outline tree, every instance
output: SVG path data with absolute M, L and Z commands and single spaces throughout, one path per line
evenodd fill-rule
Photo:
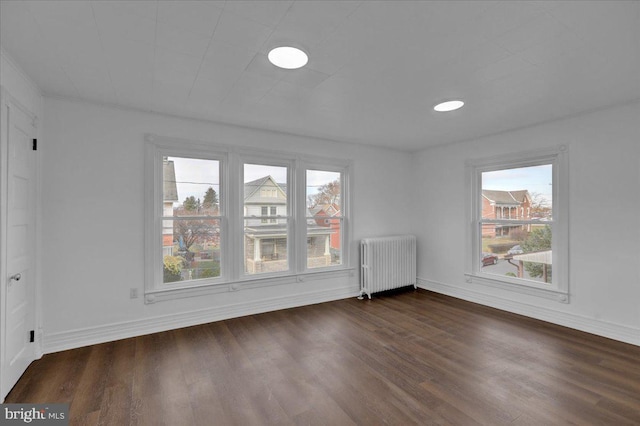
M 181 248 L 185 249 L 187 253 L 192 245 L 199 242 L 204 242 L 212 238 L 216 233 L 216 221 L 203 219 L 203 220 L 196 219 L 194 220 L 174 220 L 174 236 L 178 238 L 181 243 Z
M 530 192 L 531 206 L 531 214 L 534 216 L 545 217 L 551 213 L 551 208 L 549 205 L 549 201 L 540 193 L 534 192 Z
M 216 191 L 211 187 L 209 187 L 206 192 L 203 199 L 202 204 L 203 208 L 208 209 L 210 209 L 217 205 L 219 201 L 218 202 L 218 197 Z
M 201 206 L 201 203 L 199 198 L 197 199 L 193 196 L 188 196 L 183 203 L 183 206 L 186 211 L 196 211 L 200 210 Z
M 524 241 L 521 245 L 525 253 L 551 250 L 552 232 L 550 226 L 546 225 L 542 228 L 533 229 L 526 241 Z M 524 264 L 525 268 L 531 277 L 543 277 L 543 265 L 539 263 L 525 262 Z M 547 282 L 551 282 L 551 265 L 547 265 Z
M 194 254 L 188 254 L 192 244 L 205 242 L 216 235 L 217 220 L 208 220 L 203 217 L 203 219 L 174 220 L 174 238 L 180 245 L 180 250 L 185 251 L 184 256 L 186 260 L 190 261 Z M 185 199 L 181 208 L 174 210 L 174 216 L 191 216 L 199 215 L 203 207 L 200 199 L 190 196 Z
M 317 193 L 309 196 L 308 199 L 309 209 L 320 205 L 338 203 L 339 205 L 340 199 L 340 191 L 341 189 L 339 180 L 335 180 L 319 187 Z

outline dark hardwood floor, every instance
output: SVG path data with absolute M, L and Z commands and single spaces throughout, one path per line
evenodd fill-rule
M 411 291 L 362 301 L 352 299 L 239 318 L 51 354 L 33 363 L 6 399 L 6 403 L 70 403 L 71 425 L 252 425 L 275 424 L 378 425 L 442 424 L 465 425 L 640 425 L 640 347 L 629 345 L 421 290 Z

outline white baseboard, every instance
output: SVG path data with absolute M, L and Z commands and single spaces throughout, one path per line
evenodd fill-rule
M 422 278 L 418 278 L 418 287 L 427 290 L 487 306 L 537 319 L 559 325 L 631 344 L 640 346 L 640 329 L 630 327 L 559 311 L 487 295 L 480 292 Z
M 50 353 L 154 333 L 244 316 L 343 299 L 351 297 L 356 297 L 360 290 L 353 287 L 328 289 L 291 296 L 286 296 L 210 308 L 189 312 L 155 317 L 72 330 L 45 335 L 43 341 L 43 353 Z
M 189 312 L 110 324 L 43 335 L 42 352 L 49 353 L 138 336 L 249 315 L 354 297 L 359 294 L 359 288 L 348 287 L 324 290 L 292 296 L 287 296 L 247 302 Z M 425 279 L 418 278 L 418 287 L 475 303 L 526 316 L 631 344 L 640 346 L 640 330 L 629 327 L 535 306 L 487 295 L 479 292 Z

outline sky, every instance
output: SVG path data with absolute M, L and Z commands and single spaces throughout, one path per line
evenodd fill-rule
M 169 160 L 174 162 L 179 203 L 183 202 L 189 195 L 202 200 L 207 189 L 211 186 L 218 194 L 220 193 L 219 162 L 215 160 L 206 160 L 176 157 L 169 157 Z M 287 183 L 287 167 L 245 164 L 244 169 L 244 182 L 249 182 L 270 175 L 279 183 Z M 317 192 L 318 187 L 340 178 L 340 173 L 323 171 L 309 170 L 307 174 L 307 195 L 312 195 Z
M 530 193 L 537 193 L 542 195 L 547 201 L 550 208 L 552 199 L 552 165 L 547 165 L 535 166 L 507 169 L 482 173 L 482 189 L 491 190 L 500 190 L 509 191 L 526 189 Z
M 220 185 L 219 174 L 219 161 L 215 160 L 206 160 L 175 157 L 169 157 L 169 161 L 174 161 L 174 165 L 176 177 L 176 181 L 179 203 L 182 203 L 188 196 L 193 196 L 202 200 L 207 189 L 211 187 L 219 194 Z

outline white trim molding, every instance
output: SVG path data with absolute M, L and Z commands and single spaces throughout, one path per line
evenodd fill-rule
M 514 292 L 556 300 L 562 303 L 569 303 L 569 181 L 569 145 L 560 146 L 522 152 L 515 152 L 470 160 L 465 162 L 466 200 L 466 243 L 468 250 L 465 265 L 465 281 L 470 284 L 478 284 L 496 287 Z M 512 278 L 482 272 L 481 266 L 482 226 L 486 223 L 500 223 L 520 225 L 545 225 L 552 228 L 553 236 L 551 246 L 553 271 L 552 282 L 546 284 L 520 278 Z M 488 172 L 536 166 L 552 165 L 552 198 L 553 212 L 551 222 L 529 219 L 510 220 L 490 219 L 483 218 L 481 197 L 483 185 L 482 174 Z
M 288 285 L 308 281 L 334 278 L 355 277 L 355 268 L 346 268 L 307 274 L 302 274 L 273 277 L 260 277 L 255 279 L 221 283 L 213 285 L 209 284 L 204 284 L 196 286 L 190 285 L 168 289 L 164 289 L 153 291 L 149 291 L 145 293 L 145 303 L 150 304 L 166 300 L 189 297 L 196 297 L 214 294 L 247 290 L 263 287 L 273 286 Z
M 465 274 L 465 282 L 491 287 L 498 288 L 509 291 L 516 291 L 521 294 L 525 294 L 557 301 L 561 303 L 569 303 L 569 293 L 564 291 L 549 288 L 543 284 L 536 285 L 536 283 L 532 283 L 528 285 L 524 286 L 521 285 L 514 280 L 509 282 L 505 279 L 488 279 L 482 276 L 478 276 L 470 274 Z
M 493 295 L 489 295 L 470 289 L 422 278 L 417 278 L 419 288 L 502 310 L 585 332 L 635 345 L 640 346 L 640 329 L 574 314 L 541 307 L 502 298 Z
M 43 344 L 44 353 L 50 353 L 144 335 L 208 323 L 249 315 L 333 301 L 357 296 L 359 292 L 359 285 L 350 285 L 345 287 L 326 289 L 288 296 L 276 297 L 208 308 L 194 311 L 102 325 L 49 334 L 45 334 Z

